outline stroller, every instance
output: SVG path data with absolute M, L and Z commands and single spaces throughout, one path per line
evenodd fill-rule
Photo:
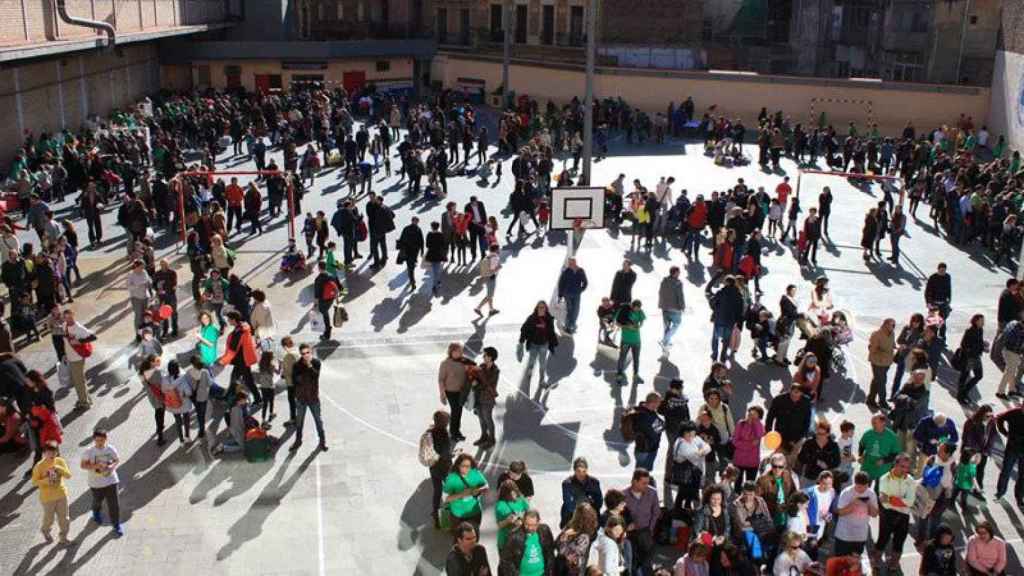
M 288 251 L 282 258 L 280 266 L 280 271 L 287 274 L 296 271 L 305 271 L 306 267 L 306 262 L 303 253 L 297 249 L 294 240 L 289 240 Z
M 795 363 L 799 365 L 807 351 L 815 352 L 822 365 L 822 370 L 842 376 L 846 376 L 848 368 L 844 347 L 848 346 L 853 340 L 853 334 L 849 325 L 847 313 L 840 311 L 835 311 L 823 325 L 818 326 L 814 318 L 802 315 L 798 325 L 809 343 L 797 351 Z M 827 351 L 827 365 L 821 360 L 825 357 L 820 353 L 823 349 Z

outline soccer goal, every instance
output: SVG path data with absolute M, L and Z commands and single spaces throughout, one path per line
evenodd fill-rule
M 283 176 L 286 183 L 288 211 L 289 215 L 288 224 L 289 240 L 295 240 L 295 218 L 294 183 L 295 175 L 286 171 L 276 170 L 250 171 L 187 170 L 177 173 L 169 182 L 169 186 L 178 199 L 177 209 L 180 226 L 179 232 L 181 245 L 186 243 L 188 224 L 186 220 L 185 201 L 184 195 L 186 178 L 206 178 L 211 187 L 216 176 Z

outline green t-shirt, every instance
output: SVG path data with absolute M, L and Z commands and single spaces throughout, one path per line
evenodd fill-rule
M 643 311 L 630 310 L 629 315 L 629 324 L 622 326 L 621 331 L 621 343 L 639 345 L 641 341 L 640 338 L 640 328 L 646 317 Z
M 974 480 L 976 476 L 977 465 L 971 461 L 966 463 L 963 463 L 958 466 L 955 481 L 955 486 L 963 490 L 972 490 L 974 487 Z
M 536 531 L 525 537 L 524 550 L 520 566 L 520 576 L 543 576 L 545 567 L 544 562 L 544 558 L 539 535 Z
M 529 509 L 529 503 L 524 497 L 520 497 L 515 501 L 500 500 L 496 503 L 495 510 L 496 522 L 500 523 L 511 515 L 515 514 L 521 516 Z M 498 529 L 497 538 L 497 546 L 500 551 L 503 547 L 507 539 L 508 533 L 511 527 L 503 527 Z
M 454 472 L 450 473 L 446 478 L 442 488 L 444 493 L 449 495 L 462 492 L 469 488 L 478 488 L 487 486 L 487 480 L 480 471 L 472 468 L 464 479 Z M 465 518 L 481 513 L 479 498 L 474 496 L 469 496 L 452 501 L 449 505 L 452 515 L 459 518 Z
M 212 346 L 201 342 L 197 345 L 201 360 L 206 367 L 211 366 L 217 359 L 217 343 L 220 333 L 218 325 L 212 322 L 201 328 L 200 334 L 206 340 L 212 343 Z
M 891 429 L 887 428 L 880 434 L 872 428 L 866 431 L 860 441 L 859 445 L 864 457 L 860 469 L 865 472 L 874 480 L 878 479 L 892 468 L 892 462 L 883 462 L 882 459 L 900 453 L 902 449 L 898 436 Z

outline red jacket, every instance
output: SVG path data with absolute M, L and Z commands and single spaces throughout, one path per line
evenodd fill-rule
M 44 445 L 48 442 L 55 441 L 58 445 L 62 443 L 62 431 L 59 422 L 54 414 L 44 406 L 38 405 L 31 408 L 32 426 L 38 430 L 40 445 Z
M 259 359 L 255 344 L 249 324 L 242 322 L 236 329 L 240 334 L 236 348 L 227 348 L 218 361 L 223 366 L 227 366 L 231 365 L 236 356 L 240 351 L 243 355 L 243 359 L 246 366 L 251 366 L 257 363 Z M 231 335 L 228 335 L 228 341 L 231 342 Z
M 687 218 L 687 224 L 691 230 L 702 230 L 706 223 L 707 211 L 707 205 L 703 202 L 698 202 L 693 204 L 690 212 Z

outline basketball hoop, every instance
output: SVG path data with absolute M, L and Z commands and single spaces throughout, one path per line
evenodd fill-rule
M 580 218 L 576 218 L 573 222 L 573 230 L 578 231 L 582 231 L 584 226 L 583 225 L 583 220 Z

